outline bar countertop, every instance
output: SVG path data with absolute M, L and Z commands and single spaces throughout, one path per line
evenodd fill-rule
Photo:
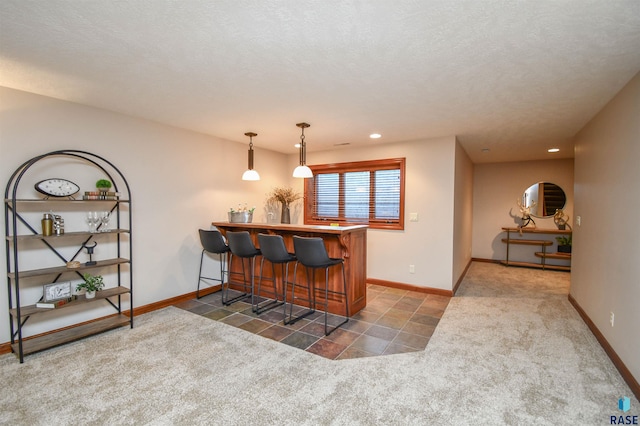
M 226 221 L 221 221 L 219 222 L 212 222 L 212 225 L 218 227 L 252 229 L 279 230 L 291 232 L 313 232 L 331 234 L 341 234 L 347 232 L 351 232 L 356 230 L 368 228 L 368 225 L 339 226 L 323 225 L 284 224 L 278 223 L 234 223 Z

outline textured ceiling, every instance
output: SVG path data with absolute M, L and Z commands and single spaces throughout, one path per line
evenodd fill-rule
M 174 1 L 152 0 L 120 1 L 1 0 L 0 5 L 0 85 L 137 116 L 247 144 L 244 132 L 255 131 L 255 146 L 292 154 L 300 133 L 295 124 L 305 120 L 312 125 L 305 133 L 309 152 L 332 149 L 341 144 L 356 146 L 456 135 L 475 163 L 573 157 L 572 138 L 640 69 L 640 0 L 493 1 L 419 0 L 306 1 L 298 0 L 196 0 Z M 551 158 L 545 149 L 558 145 L 563 150 Z M 375 142 L 367 137 L 374 131 L 384 136 Z

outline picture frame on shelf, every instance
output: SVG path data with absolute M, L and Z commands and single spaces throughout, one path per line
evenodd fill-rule
M 65 282 L 46 284 L 43 287 L 43 302 L 49 302 L 56 301 L 62 299 L 67 299 L 73 297 L 72 286 L 70 281 Z

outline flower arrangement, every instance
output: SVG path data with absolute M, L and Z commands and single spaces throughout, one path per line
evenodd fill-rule
M 275 187 L 268 195 L 267 204 L 281 203 L 281 223 L 290 224 L 290 204 L 299 199 L 303 198 L 301 194 L 296 192 L 290 187 Z
M 296 192 L 290 187 L 275 187 L 272 191 L 268 196 L 268 202 L 279 202 L 284 205 L 288 205 L 293 202 L 297 200 L 302 198 L 301 194 Z
M 254 205 L 252 208 L 248 208 L 245 202 L 244 206 L 243 206 L 239 204 L 236 210 L 232 207 L 230 208 L 229 213 L 243 213 L 247 212 L 248 213 L 252 213 L 254 212 L 256 207 Z
M 238 205 L 237 209 L 232 207 L 228 213 L 229 223 L 252 223 L 253 212 L 255 211 L 255 207 L 249 208 L 245 205 Z

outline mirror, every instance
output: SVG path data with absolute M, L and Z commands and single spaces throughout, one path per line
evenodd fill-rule
M 531 216 L 542 218 L 547 217 L 552 217 L 555 213 L 556 209 L 563 209 L 566 203 L 566 195 L 562 188 L 553 183 L 547 182 L 539 182 L 532 185 L 524 191 L 522 198 L 522 204 L 526 207 L 531 207 Z

